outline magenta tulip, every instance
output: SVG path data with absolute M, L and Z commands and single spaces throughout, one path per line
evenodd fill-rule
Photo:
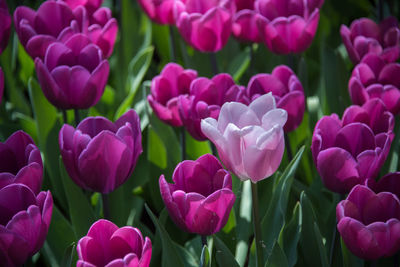
M 226 44 L 231 33 L 233 19 L 233 15 L 235 12 L 235 6 L 232 0 L 186 0 L 185 9 L 177 14 L 177 26 L 184 40 L 190 45 L 196 49 L 203 52 L 216 52 L 222 49 Z
M 159 180 L 159 184 L 162 198 L 173 221 L 182 229 L 188 232 L 203 235 L 211 235 L 221 230 L 227 222 L 231 210 L 235 201 L 235 196 L 232 190 L 232 181 L 229 172 L 223 169 L 217 158 L 209 154 L 202 156 L 195 161 L 186 160 L 178 164 L 172 176 L 173 183 L 169 185 L 162 174 Z
M 244 93 L 244 88 L 235 84 L 231 76 L 227 74 L 218 74 L 211 79 L 203 78 L 198 78 L 193 81 L 190 86 L 190 91 L 189 95 L 180 95 L 178 102 L 178 107 L 183 124 L 187 131 L 197 140 L 207 140 L 206 136 L 202 133 L 200 124 L 202 119 L 209 117 L 217 119 L 221 107 L 225 102 L 236 101 L 242 101 Z
M 302 121 L 305 108 L 305 99 L 303 87 L 297 77 L 290 68 L 282 64 L 274 69 L 271 74 L 257 74 L 251 78 L 247 87 L 246 92 L 247 97 L 252 101 L 262 95 L 271 92 L 275 99 L 277 104 L 277 108 L 281 108 L 286 110 L 288 114 L 288 118 L 284 128 L 285 133 L 295 130 L 299 126 Z
M 366 185 L 376 193 L 385 192 L 389 192 L 395 194 L 400 200 L 400 172 L 395 172 L 393 173 L 389 173 L 384 176 L 377 181 L 374 180 L 376 179 L 369 179 L 366 181 Z
M 353 103 L 359 105 L 363 104 L 370 99 L 375 98 L 380 98 L 385 104 L 389 111 L 396 115 L 400 113 L 400 63 L 386 63 L 381 56 L 371 53 L 364 57 L 360 63 L 354 69 L 351 77 L 349 81 L 349 92 Z
M 179 114 L 178 107 L 178 99 L 180 95 L 188 95 L 191 82 L 197 77 L 197 71 L 189 69 L 185 70 L 179 65 L 175 63 L 168 63 L 158 76 L 154 77 L 151 84 L 151 93 L 147 98 L 150 105 L 159 119 L 175 127 L 182 126 L 182 121 Z
M 235 102 L 225 103 L 222 107 L 218 119 L 208 118 L 202 120 L 201 127 L 204 135 L 216 145 L 220 157 L 225 166 L 243 181 L 250 179 L 254 183 L 271 176 L 279 167 L 284 151 L 284 137 L 283 128 L 287 119 L 287 112 L 282 109 L 276 108 L 275 100 L 270 92 L 257 98 L 247 106 L 241 103 Z
M 8 185 L 0 189 L 0 261 L 2 266 L 21 266 L 30 257 L 37 253 L 44 244 L 49 227 L 51 219 L 53 204 L 53 200 L 50 191 L 45 192 L 43 191 L 37 195 L 28 187 L 23 184 L 16 183 Z
M 234 36 L 240 40 L 247 42 L 258 43 L 262 41 L 261 35 L 260 35 L 257 23 L 257 12 L 253 9 L 245 9 L 241 10 L 235 14 L 232 29 Z
M 134 109 L 127 112 L 114 123 L 103 117 L 89 117 L 83 120 L 76 129 L 65 123 L 59 134 L 59 142 L 62 158 L 67 171 L 74 182 L 79 186 L 85 189 L 107 194 L 114 190 L 121 185 L 131 176 L 139 156 L 142 152 L 140 123 L 139 118 Z
M 11 22 L 12 20 L 10 14 L 9 15 L 7 4 L 5 0 L 0 0 L 0 55 L 6 47 L 7 46 L 10 34 Z
M 299 53 L 305 51 L 311 44 L 317 30 L 319 19 L 319 11 L 324 1 L 320 0 L 256 0 L 255 5 L 255 9 L 258 14 L 257 22 L 261 36 L 266 46 L 273 52 L 279 54 Z
M 236 7 L 237 11 L 243 10 L 246 9 L 252 9 L 254 8 L 254 4 L 255 0 L 234 0 L 235 2 Z
M 364 183 L 367 178 L 375 178 L 386 159 L 389 152 L 394 135 L 392 131 L 394 126 L 394 119 L 392 114 L 388 112 L 382 101 L 378 99 L 372 99 L 361 106 L 351 106 L 345 110 L 342 120 L 340 120 L 336 114 L 329 116 L 325 116 L 319 120 L 315 127 L 313 135 L 311 148 L 315 164 L 325 186 L 332 191 L 343 194 L 348 193 L 355 185 Z
M 104 91 L 107 82 L 109 71 L 109 66 L 108 61 L 103 58 L 100 48 L 90 42 L 89 38 L 82 34 L 76 34 L 65 43 L 55 42 L 48 47 L 44 61 L 37 57 L 35 63 L 37 75 L 44 94 L 51 103 L 55 106 L 62 109 L 85 109 L 95 105 L 100 99 Z
M 383 192 L 376 194 L 370 189 L 363 185 L 356 185 L 349 194 L 346 200 L 341 201 L 336 208 L 336 214 L 338 222 L 337 228 L 344 242 L 352 253 L 361 258 L 369 260 L 375 260 L 382 257 L 386 257 L 394 255 L 400 248 L 400 202 L 397 196 L 388 192 Z
M 361 18 L 352 22 L 350 29 L 346 26 L 342 24 L 340 31 L 343 42 L 347 50 L 349 57 L 354 64 L 356 64 L 360 62 L 366 54 L 371 53 L 381 55 L 384 60 L 388 62 L 394 62 L 400 57 L 400 30 L 398 20 L 394 17 L 388 17 L 379 24 L 379 25 L 370 19 L 366 18 Z
M 73 10 L 78 7 L 81 6 L 85 7 L 85 8 L 90 16 L 92 14 L 98 9 L 99 9 L 103 1 L 104 0 L 61 0 L 64 2 Z
M 138 0 L 138 2 L 142 8 L 151 20 L 159 24 L 164 24 L 175 25 L 175 13 L 181 13 L 185 8 L 185 2 L 188 0 Z
M 43 165 L 39 149 L 38 149 L 29 135 L 22 131 L 17 131 L 8 138 L 4 143 L 0 143 L 0 188 L 2 188 L 13 183 L 23 184 L 30 188 L 35 195 L 39 193 L 41 188 L 43 171 Z
M 112 267 L 147 267 L 150 265 L 152 250 L 151 240 L 146 236 L 144 239 L 139 229 L 129 226 L 119 228 L 114 224 L 107 220 L 101 219 L 94 223 L 90 228 L 87 235 L 81 238 L 78 242 L 77 246 L 78 258 L 77 267 L 103 266 Z

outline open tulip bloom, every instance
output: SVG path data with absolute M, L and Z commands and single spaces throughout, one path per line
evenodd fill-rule
M 161 24 L 165 24 L 174 25 L 175 23 L 175 13 L 179 13 L 185 9 L 185 2 L 188 0 L 138 0 L 138 2 L 142 8 L 151 20 L 157 23 Z
M 375 260 L 382 257 L 387 257 L 395 254 L 400 248 L 400 202 L 397 196 L 389 192 L 375 193 L 365 185 L 356 185 L 351 191 L 346 199 L 342 201 L 337 205 L 336 212 L 338 223 L 337 227 L 346 245 L 352 253 L 361 258 L 371 260 Z
M 159 180 L 159 184 L 162 198 L 173 221 L 182 229 L 188 232 L 203 235 L 210 235 L 218 232 L 225 226 L 236 198 L 232 190 L 232 181 L 229 172 L 225 170 L 216 158 L 209 154 L 202 156 L 195 161 L 186 160 L 177 165 L 172 177 L 173 183 L 170 185 L 162 174 Z
M 92 267 L 96 266 L 117 267 L 148 267 L 150 263 L 152 251 L 152 247 L 151 240 L 147 237 L 143 238 L 142 234 L 139 229 L 129 226 L 125 226 L 120 228 L 110 221 L 101 219 L 94 223 L 90 228 L 86 236 L 82 237 L 79 241 L 77 245 L 78 258 L 77 267 Z
M 254 183 L 271 176 L 279 167 L 284 151 L 284 137 L 283 128 L 287 120 L 287 112 L 282 109 L 276 108 L 275 100 L 272 94 L 268 93 L 256 99 L 247 106 L 241 103 L 235 102 L 225 103 L 222 107 L 218 119 L 208 118 L 201 121 L 201 128 L 205 136 L 216 145 L 220 157 L 225 166 L 243 181 L 250 179 Z
M 386 159 L 389 152 L 391 143 L 394 137 L 393 131 L 394 123 L 393 115 L 388 111 L 383 103 L 380 99 L 371 99 L 362 106 L 351 106 L 345 110 L 342 120 L 335 114 L 321 118 L 316 124 L 313 135 L 311 148 L 314 161 L 323 182 L 326 187 L 331 191 L 343 194 L 349 192 L 355 185 L 364 183 L 367 178 L 375 178 Z

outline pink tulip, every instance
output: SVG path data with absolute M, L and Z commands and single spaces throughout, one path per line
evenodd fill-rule
M 356 64 L 361 61 L 366 54 L 371 53 L 381 55 L 384 60 L 388 62 L 394 62 L 400 57 L 400 30 L 398 20 L 394 17 L 388 17 L 378 25 L 375 22 L 368 18 L 361 18 L 352 22 L 350 29 L 346 26 L 342 24 L 340 31 L 343 42 L 347 50 L 349 57 L 354 64 Z
M 138 0 L 138 2 L 142 8 L 152 21 L 160 24 L 164 24 L 175 25 L 175 13 L 181 13 L 185 8 L 185 2 L 188 0 Z
M 12 20 L 10 14 L 9 15 L 7 4 L 5 0 L 0 0 L 0 55 L 5 48 L 6 48 L 10 34 L 11 22 Z
M 370 99 L 377 98 L 381 99 L 385 104 L 389 111 L 396 115 L 400 113 L 400 63 L 387 63 L 382 57 L 373 53 L 369 53 L 368 55 L 364 56 L 361 62 L 354 69 L 351 77 L 349 81 L 349 91 L 353 104 L 362 105 Z
M 196 49 L 203 52 L 215 52 L 221 50 L 227 42 L 231 33 L 233 19 L 233 15 L 235 11 L 235 6 L 232 0 L 186 0 L 185 9 L 177 13 L 177 26 L 184 40 L 190 45 Z
M 323 5 L 323 0 L 256 0 L 255 5 L 255 9 L 258 14 L 257 22 L 261 36 L 266 46 L 273 52 L 279 54 L 299 53 L 305 51 L 310 45 L 316 33 L 319 20 L 319 8 Z
M 226 102 L 235 101 L 239 101 L 243 99 L 244 89 L 243 87 L 236 85 L 231 76 L 227 74 L 219 74 L 210 79 L 201 77 L 196 79 L 191 83 L 189 95 L 183 95 L 179 96 L 178 105 L 180 115 L 184 126 L 189 133 L 197 140 L 206 140 L 206 136 L 202 132 L 200 124 L 202 119 L 209 117 L 217 119 L 221 106 Z
M 163 69 L 159 75 L 153 78 L 151 85 L 151 93 L 147 98 L 150 105 L 159 119 L 175 127 L 182 126 L 182 121 L 178 109 L 178 99 L 180 95 L 188 95 L 191 82 L 197 77 L 197 71 L 189 69 L 185 70 L 179 65 L 175 63 L 168 63 Z
M 287 119 L 287 112 L 282 109 L 276 108 L 275 100 L 272 94 L 268 93 L 257 98 L 248 106 L 241 103 L 234 102 L 226 103 L 222 106 L 218 119 L 210 118 L 202 120 L 201 127 L 203 134 L 213 142 L 216 146 L 221 160 L 227 168 L 238 176 L 242 181 L 250 179 L 254 183 L 271 176 L 279 167 L 284 151 L 284 137 L 283 128 Z
M 110 221 L 101 219 L 94 223 L 90 228 L 87 235 L 83 237 L 78 241 L 77 250 L 79 259 L 77 263 L 77 267 L 91 267 L 96 266 L 119 267 L 147 267 L 150 265 L 152 250 L 151 240 L 146 236 L 144 239 L 139 229 L 129 226 L 119 228 Z
M 273 70 L 271 74 L 257 74 L 251 78 L 246 89 L 246 96 L 252 101 L 262 95 L 271 92 L 275 99 L 278 107 L 286 110 L 288 114 L 288 118 L 284 128 L 285 133 L 295 130 L 299 126 L 302 121 L 305 108 L 305 97 L 303 88 L 298 78 L 288 66 L 280 65 Z
M 61 0 L 64 2 L 73 10 L 78 7 L 81 6 L 85 7 L 85 8 L 89 14 L 93 14 L 101 5 L 103 1 L 104 0 Z
M 232 181 L 229 172 L 223 169 L 217 158 L 207 153 L 194 161 L 187 160 L 180 163 L 176 168 L 172 176 L 173 183 L 169 185 L 162 174 L 160 178 L 159 183 L 162 198 L 173 221 L 182 229 L 188 232 L 203 235 L 211 235 L 221 230 L 225 225 L 229 217 L 229 215 L 235 201 L 235 196 L 232 190 Z
M 234 17 L 234 21 L 232 29 L 234 36 L 240 40 L 247 42 L 258 43 L 262 41 L 261 35 L 260 35 L 257 23 L 257 12 L 253 9 L 244 9 L 236 13 Z

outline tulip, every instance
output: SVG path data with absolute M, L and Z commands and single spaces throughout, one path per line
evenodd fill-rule
M 311 148 L 314 162 L 324 184 L 329 190 L 342 194 L 348 193 L 355 185 L 364 183 L 367 178 L 375 178 L 386 159 L 394 136 L 393 132 L 394 122 L 393 115 L 386 108 L 382 101 L 378 99 L 372 99 L 361 106 L 351 106 L 345 110 L 342 120 L 340 120 L 336 114 L 325 116 L 317 122 L 313 135 Z
M 295 130 L 301 123 L 305 109 L 305 99 L 303 87 L 297 77 L 290 68 L 282 64 L 274 69 L 271 74 L 258 74 L 252 77 L 246 89 L 246 94 L 250 100 L 253 100 L 264 94 L 271 92 L 274 97 L 277 104 L 277 107 L 286 110 L 288 114 L 288 118 L 284 128 L 285 133 Z
M 0 189 L 8 185 L 16 183 L 23 184 L 30 188 L 35 195 L 39 193 L 42 182 L 43 166 L 40 152 L 29 135 L 22 131 L 17 131 L 8 138 L 4 143 L 0 143 Z
M 37 195 L 28 187 L 23 184 L 10 184 L 0 189 L 0 261 L 3 266 L 21 266 L 30 257 L 37 253 L 44 244 L 49 227 L 51 219 L 53 204 L 53 200 L 50 191 L 45 192 L 43 191 Z
M 217 0 L 213 1 L 205 0 L 186 0 L 185 9 L 179 12 L 176 12 L 177 23 L 176 24 L 184 40 L 194 48 L 202 52 L 216 52 L 222 49 L 226 44 L 231 33 L 233 19 L 233 15 L 235 12 L 235 6 L 232 0 Z
M 120 266 L 122 267 L 127 266 L 148 267 L 150 263 L 152 251 L 152 246 L 151 241 L 147 236 L 144 239 L 139 229 L 129 226 L 119 228 L 112 222 L 102 219 L 95 222 L 90 228 L 87 235 L 81 238 L 78 242 L 77 246 L 78 258 L 77 267 L 96 266 L 102 266 L 113 267 Z
M 44 94 L 51 103 L 55 106 L 62 109 L 85 109 L 95 105 L 100 100 L 107 82 L 109 71 L 109 65 L 107 60 L 103 59 L 102 52 L 96 45 L 92 44 L 87 36 L 80 34 L 76 34 L 65 43 L 55 42 L 49 46 L 45 56 L 44 63 L 40 58 L 36 58 L 35 65 L 38 78 Z
M 337 228 L 344 242 L 349 250 L 358 257 L 369 260 L 375 260 L 382 257 L 386 257 L 394 255 L 400 248 L 400 202 L 397 196 L 388 192 L 383 192 L 376 194 L 370 189 L 363 185 L 356 185 L 349 194 L 346 200 L 341 201 L 336 208 L 336 215 L 338 222 Z
M 7 4 L 5 0 L 0 0 L 0 55 L 5 48 L 6 48 L 10 34 L 11 22 L 11 17 L 8 11 L 8 9 Z
M 0 68 L 0 104 L 3 96 L 4 90 L 4 76 L 1 66 Z
M 86 11 L 87 9 L 88 14 L 92 14 L 98 9 L 99 9 L 102 4 L 103 0 L 61 0 L 64 2 L 73 10 L 78 7 L 81 6 L 85 7 Z
M 177 127 L 182 126 L 182 121 L 179 114 L 178 107 L 178 100 L 179 96 L 188 94 L 191 82 L 197 77 L 197 71 L 189 69 L 185 70 L 179 65 L 175 63 L 168 63 L 164 68 L 159 75 L 153 78 L 150 89 L 151 93 L 147 98 L 150 105 L 159 119 L 173 126 Z
M 138 0 L 138 2 L 142 8 L 151 20 L 159 24 L 166 25 L 164 24 L 175 25 L 175 13 L 181 13 L 185 8 L 185 2 L 188 0 Z
M 270 176 L 276 171 L 280 164 L 284 151 L 284 139 L 283 128 L 287 119 L 287 112 L 282 109 L 276 108 L 275 100 L 272 94 L 268 93 L 257 98 L 247 106 L 241 103 L 235 102 L 225 103 L 222 107 L 217 121 L 213 118 L 207 118 L 201 121 L 201 128 L 205 136 L 216 145 L 220 157 L 226 168 L 238 176 L 240 180 L 244 181 L 249 179 L 255 183 Z
M 227 222 L 231 210 L 235 201 L 235 196 L 232 190 L 232 181 L 229 172 L 223 169 L 217 158 L 207 153 L 196 160 L 197 161 L 186 160 L 178 164 L 173 174 L 172 180 L 172 184 L 167 183 L 163 174 L 159 180 L 159 184 L 162 198 L 173 221 L 182 229 L 188 232 L 203 235 L 211 235 L 221 230 Z
M 389 111 L 396 115 L 400 113 L 400 63 L 386 63 L 382 57 L 372 53 L 371 53 L 363 57 L 361 63 L 356 66 L 349 81 L 349 92 L 353 103 L 359 105 L 363 104 L 370 99 L 375 98 L 380 98 L 385 104 Z
M 246 9 L 250 9 L 250 10 L 254 8 L 254 4 L 255 0 L 235 0 L 235 3 L 237 11 L 240 11 Z
M 235 14 L 234 18 L 234 22 L 232 27 L 232 31 L 235 37 L 242 41 L 254 43 L 260 43 L 262 40 L 258 27 L 257 22 L 257 12 L 253 9 L 245 9 L 241 10 Z
M 37 57 L 44 58 L 48 46 L 58 40 L 64 40 L 64 36 L 71 30 L 71 27 L 78 28 L 82 27 L 85 15 L 78 17 L 78 13 L 83 11 L 80 9 L 73 12 L 68 5 L 61 1 L 46 1 L 41 4 L 38 10 L 36 11 L 24 6 L 19 6 L 14 13 L 14 25 L 20 41 L 28 53 L 33 59 Z
M 323 5 L 323 0 L 256 0 L 255 5 L 255 9 L 258 14 L 257 21 L 260 34 L 266 46 L 274 53 L 280 54 L 299 53 L 305 51 L 310 45 L 316 33 L 319 20 L 319 9 Z
M 121 185 L 131 176 L 139 156 L 142 152 L 140 123 L 139 118 L 134 110 L 129 110 L 114 123 L 103 117 L 89 117 L 83 120 L 75 129 L 68 124 L 64 124 L 59 133 L 59 142 L 62 158 L 67 171 L 70 176 L 75 183 L 82 188 L 106 194 L 114 190 Z
M 342 24 L 340 31 L 343 42 L 347 50 L 350 60 L 355 64 L 359 63 L 367 53 L 373 53 L 381 56 L 386 62 L 394 62 L 400 57 L 400 30 L 398 20 L 394 17 L 388 17 L 379 24 L 379 25 L 370 19 L 366 18 L 361 18 L 356 20 L 351 23 L 350 29 L 346 26 Z
M 193 137 L 198 140 L 207 140 L 206 136 L 202 133 L 201 126 L 201 120 L 208 117 L 217 118 L 220 112 L 220 108 L 225 102 L 234 101 L 241 101 L 243 97 L 244 92 L 243 88 L 235 84 L 231 76 L 227 74 L 218 74 L 210 80 L 206 78 L 198 78 L 193 81 L 190 86 L 190 91 L 189 95 L 183 95 L 179 96 L 178 103 L 179 112 L 184 126 Z
M 377 181 L 377 182 L 373 179 L 369 179 L 366 181 L 366 185 L 372 190 L 376 193 L 385 192 L 389 192 L 395 194 L 400 200 L 400 172 L 396 172 L 392 173 L 389 173 L 384 176 Z

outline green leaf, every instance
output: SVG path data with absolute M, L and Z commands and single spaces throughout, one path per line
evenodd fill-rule
M 235 81 L 235 82 L 239 82 L 240 79 L 245 72 L 248 68 L 250 64 L 250 47 L 246 47 L 244 50 L 235 56 L 229 65 L 228 69 L 228 73 L 232 76 Z
M 45 252 L 45 256 L 51 264 L 51 266 L 55 266 L 53 263 L 63 258 L 65 250 L 71 243 L 76 242 L 77 238 L 73 229 L 69 222 L 59 210 L 56 205 L 53 205 L 53 211 L 50 225 L 46 240 L 46 244 L 48 244 L 48 248 L 44 250 Z
M 300 202 L 303 212 L 303 217 L 302 230 L 300 242 L 300 247 L 305 261 L 308 266 L 325 266 L 322 257 L 316 257 L 316 255 L 322 255 L 319 241 L 320 242 L 323 241 L 319 239 L 322 235 L 316 236 L 315 223 L 317 222 L 315 213 L 311 202 L 304 191 L 300 196 Z
M 343 266 L 346 267 L 363 267 L 364 265 L 364 260 L 361 259 L 352 254 L 347 248 L 342 238 L 340 238 L 342 251 L 343 259 Z
M 66 249 L 60 265 L 63 267 L 71 267 L 73 261 L 75 249 L 76 249 L 76 245 L 77 244 L 73 243 L 68 247 Z
M 125 99 L 119 107 L 115 115 L 115 120 L 122 116 L 132 105 L 136 94 L 145 75 L 150 65 L 153 54 L 154 48 L 155 47 L 149 46 L 138 53 L 132 60 L 129 65 L 128 70 L 127 86 L 128 90 L 128 94 Z
M 302 210 L 301 205 L 298 201 L 294 208 L 292 218 L 290 221 L 282 230 L 279 237 L 279 245 L 284 251 L 288 261 L 288 266 L 292 267 L 296 264 L 297 260 L 297 246 L 301 235 L 302 223 Z
M 59 162 L 61 174 L 61 177 L 65 190 L 67 197 L 69 212 L 71 219 L 72 225 L 76 234 L 76 236 L 81 237 L 86 235 L 90 227 L 95 221 L 95 217 L 89 199 L 83 194 L 82 189 L 75 184 L 68 175 L 64 167 L 64 165 L 60 155 Z
M 235 266 L 239 267 L 239 265 L 235 258 L 231 252 L 221 240 L 215 235 L 213 236 L 214 240 L 216 249 L 215 256 L 217 262 L 219 266 L 226 266 L 235 267 Z
M 200 266 L 206 267 L 210 267 L 211 265 L 211 263 L 210 254 L 207 246 L 205 245 L 202 250 L 200 261 Z
M 318 245 L 319 251 L 320 256 L 322 264 L 323 267 L 327 267 L 329 266 L 326 249 L 323 243 L 322 237 L 318 226 L 316 222 L 314 222 L 314 231 L 316 240 Z
M 199 260 L 191 253 L 187 250 L 181 246 L 174 242 L 173 243 L 184 265 L 184 267 L 198 267 L 200 264 Z
M 273 194 L 271 201 L 269 203 L 269 207 L 264 217 L 261 222 L 262 234 L 265 245 L 266 253 L 263 254 L 266 260 L 271 253 L 275 242 L 278 238 L 285 221 L 286 212 L 290 190 L 294 177 L 294 175 L 299 164 L 304 151 L 304 145 L 297 153 L 293 159 L 282 174 L 277 181 Z
M 265 265 L 265 267 L 287 267 L 289 266 L 288 263 L 286 256 L 284 252 L 280 246 L 278 242 L 275 242 L 272 252 Z
M 52 186 L 52 191 L 53 195 L 60 203 L 63 208 L 67 208 L 67 203 L 62 182 L 60 178 L 59 163 L 58 161 L 59 157 L 59 149 L 58 136 L 61 126 L 57 112 L 54 106 L 49 103 L 45 97 L 39 85 L 35 79 L 31 78 L 28 83 L 29 93 L 33 109 L 34 116 L 36 123 L 38 137 L 40 150 L 44 155 L 44 164 L 49 174 Z
M 165 229 L 163 225 L 161 225 L 155 216 L 147 205 L 148 204 L 145 204 L 145 208 L 151 219 L 157 230 L 160 235 L 161 240 L 162 244 L 162 266 L 165 267 L 183 267 L 184 265 L 173 242 Z

